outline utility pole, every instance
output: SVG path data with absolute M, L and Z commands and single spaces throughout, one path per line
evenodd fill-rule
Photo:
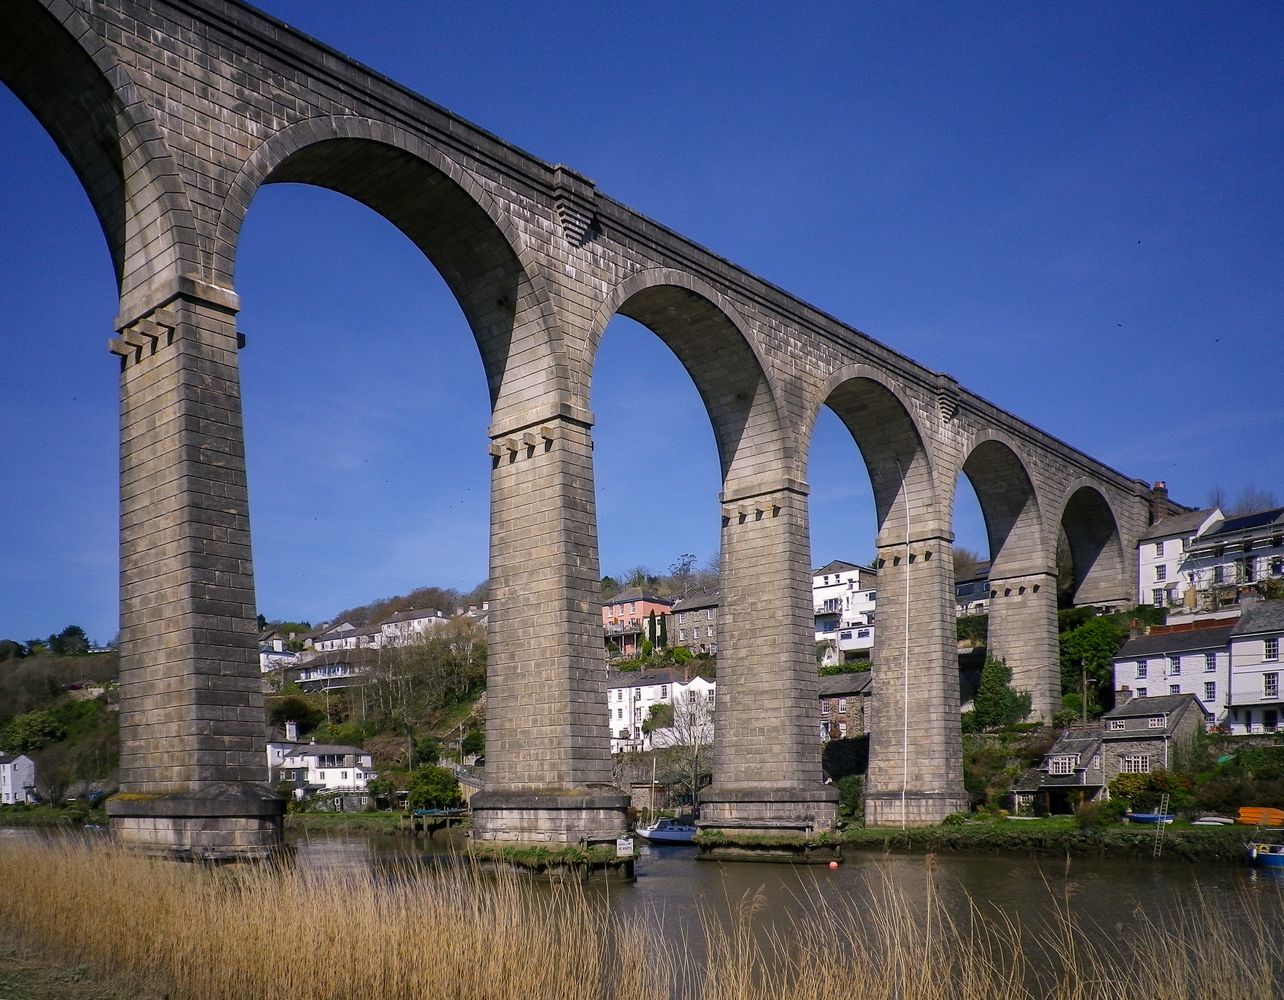
M 1087 725 L 1087 685 L 1086 660 L 1081 657 L 1081 670 L 1082 680 L 1081 703 L 1081 720 L 1083 725 Z

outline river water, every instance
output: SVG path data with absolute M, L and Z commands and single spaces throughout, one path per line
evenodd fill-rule
M 728 914 L 744 901 L 755 898 L 766 920 L 775 923 L 792 921 L 823 908 L 866 910 L 885 904 L 890 891 L 898 895 L 911 911 L 923 912 L 930 893 L 956 921 L 965 921 L 972 913 L 1009 919 L 1034 932 L 1047 925 L 1056 905 L 1065 905 L 1079 924 L 1116 934 L 1143 914 L 1159 923 L 1178 910 L 1209 909 L 1232 922 L 1247 909 L 1262 904 L 1284 917 L 1284 878 L 1280 873 L 1235 866 L 1177 862 L 1036 858 L 1009 856 L 922 855 L 848 851 L 839 868 L 755 863 L 722 863 L 696 860 L 694 848 L 643 846 L 636 867 L 636 883 L 595 883 L 587 890 L 618 915 L 660 914 L 665 925 L 689 933 L 698 930 L 700 914 Z M 392 860 L 433 861 L 459 853 L 464 842 L 456 831 L 429 839 L 389 835 L 356 836 L 301 834 L 292 837 L 297 864 L 303 869 L 377 865 Z

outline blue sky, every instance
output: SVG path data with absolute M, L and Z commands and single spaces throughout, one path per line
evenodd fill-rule
M 1284 491 L 1279 462 L 1284 426 L 1275 371 L 1284 298 L 1284 8 L 1277 4 L 848 4 L 764 5 L 657 3 L 615 10 L 597 3 L 479 5 L 275 0 L 268 11 L 543 159 L 570 164 L 615 197 L 1134 477 L 1166 480 L 1176 500 L 1200 504 L 1214 485 Z M 284 185 L 264 190 L 248 214 L 236 279 L 249 346 L 241 353 L 259 609 L 270 617 L 319 619 L 348 605 L 430 584 L 468 589 L 487 575 L 486 393 L 477 351 L 442 281 L 401 235 L 362 207 L 329 193 Z M 103 239 L 74 176 L 26 110 L 5 90 L 0 93 L 0 317 L 6 361 L 0 400 L 0 450 L 8 475 L 0 499 L 0 636 L 25 640 L 79 622 L 100 642 L 117 632 L 117 375 L 106 349 L 117 295 Z M 705 560 L 717 549 L 717 464 L 713 438 L 692 383 L 671 354 L 647 330 L 617 319 L 605 338 L 593 386 L 602 571 L 666 567 L 683 551 Z M 836 419 L 820 422 L 811 457 L 813 559 L 869 558 L 874 529 L 867 473 Z M 960 543 L 985 550 L 979 516 L 966 490 L 956 519 Z M 681 442 L 658 464 L 635 445 L 640 428 L 656 443 Z

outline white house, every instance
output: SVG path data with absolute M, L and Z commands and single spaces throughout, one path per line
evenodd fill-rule
M 608 674 L 608 710 L 612 753 L 651 749 L 653 734 L 643 733 L 643 724 L 649 719 L 652 707 L 659 704 L 674 705 L 680 700 L 690 697 L 712 709 L 716 696 L 716 682 L 697 676 L 686 681 L 680 672 L 669 669 L 647 671 L 613 671 Z
M 28 757 L 22 754 L 14 755 L 0 754 L 0 804 L 9 805 L 20 803 L 35 803 L 35 763 Z
M 1210 627 L 1192 628 L 1155 627 L 1149 634 L 1129 639 L 1114 658 L 1114 687 L 1116 691 L 1127 689 L 1138 698 L 1191 694 L 1199 703 L 1208 719 L 1217 725 L 1225 720 L 1230 692 L 1231 678 L 1230 637 L 1235 626 L 1233 621 L 1223 621 Z
M 266 674 L 293 666 L 297 662 L 298 654 L 285 648 L 285 641 L 276 635 L 265 641 L 261 641 L 259 647 L 259 659 L 261 672 Z
M 385 619 L 379 627 L 382 637 L 382 643 L 386 645 L 405 645 L 433 630 L 447 624 L 450 620 L 439 611 L 434 609 L 410 610 L 397 612 Z
M 1234 609 L 1243 593 L 1251 592 L 1268 582 L 1284 583 L 1284 508 L 1275 508 L 1226 518 L 1218 508 L 1213 508 L 1168 516 L 1156 522 L 1138 541 L 1138 602 L 1166 607 L 1183 614 L 1211 613 Z
M 876 570 L 840 560 L 835 560 L 813 572 L 813 602 L 816 642 L 830 644 L 824 662 L 835 663 L 845 659 L 868 658 L 873 648 L 877 577 Z
M 1281 695 L 1281 672 L 1280 649 L 1284 631 L 1284 599 L 1252 603 L 1245 608 L 1239 622 L 1231 629 L 1229 649 L 1230 669 L 1230 693 L 1227 726 L 1232 734 L 1276 733 L 1284 730 L 1284 699 Z
M 372 757 L 369 752 L 353 746 L 269 741 L 267 747 L 270 781 L 293 785 L 295 798 L 324 793 L 365 795 L 369 781 L 379 777 L 372 765 Z
M 357 648 L 356 635 L 358 629 L 349 622 L 338 622 L 330 627 L 320 634 L 313 637 L 310 643 L 312 648 L 318 651 L 332 651 Z
M 1172 515 L 1162 518 L 1141 535 L 1138 544 L 1138 580 L 1137 603 L 1171 608 L 1188 607 L 1193 610 L 1196 604 L 1194 587 L 1187 563 L 1190 547 L 1196 538 L 1223 519 L 1217 507 Z

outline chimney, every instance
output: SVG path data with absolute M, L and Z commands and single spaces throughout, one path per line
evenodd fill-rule
M 1126 684 L 1115 692 L 1115 701 L 1116 707 L 1121 707 L 1133 699 L 1133 692 Z
M 1167 515 L 1168 499 L 1168 493 L 1165 481 L 1155 481 L 1150 496 L 1150 524 L 1154 524 Z
M 298 727 L 296 721 L 291 720 L 285 722 L 285 737 L 288 742 L 298 742 Z

